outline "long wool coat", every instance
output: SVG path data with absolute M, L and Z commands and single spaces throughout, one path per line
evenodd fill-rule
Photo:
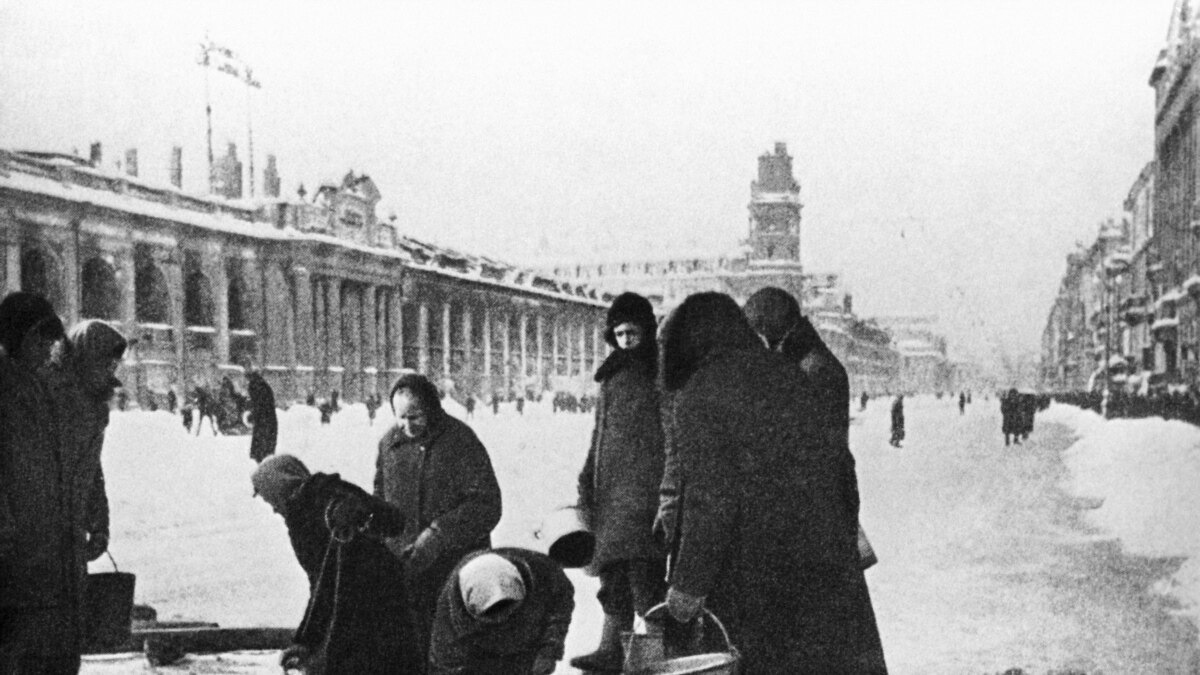
M 501 548 L 490 551 L 514 564 L 520 572 L 525 590 L 525 599 L 502 623 L 482 623 L 469 613 L 463 602 L 458 572 L 468 562 L 484 552 L 479 552 L 464 557 L 450 574 L 439 597 L 431 640 L 430 675 L 526 675 L 539 655 L 560 660 L 574 605 L 574 588 L 558 564 L 547 556 L 533 551 L 515 548 Z
M 274 395 L 270 386 L 259 373 L 254 372 L 247 376 L 252 418 L 251 458 L 258 463 L 275 452 L 278 427 Z
M 706 598 L 706 606 L 723 620 L 746 659 L 746 673 L 854 673 L 875 671 L 858 663 L 876 640 L 873 617 L 864 614 L 858 585 L 861 577 L 857 547 L 857 515 L 848 508 L 857 487 L 852 465 L 829 450 L 820 424 L 807 413 L 816 408 L 811 382 L 793 359 L 763 349 L 733 301 L 685 304 L 663 352 L 668 372 L 681 360 L 689 373 L 667 373 L 668 386 L 676 383 L 674 442 L 683 484 L 678 554 L 672 574 L 671 587 Z
M 625 357 L 622 351 L 612 353 L 600 371 L 603 378 L 597 405 L 593 435 L 587 458 L 578 480 L 580 503 L 596 538 L 595 552 L 589 569 L 597 573 L 608 564 L 623 560 L 664 558 L 666 552 L 653 540 L 652 527 L 658 507 L 658 494 L 664 468 L 664 437 L 660 413 L 659 396 L 652 369 L 644 367 L 641 361 Z
M 310 582 L 310 604 L 303 621 L 297 630 L 294 641 L 323 656 L 320 672 L 331 674 L 396 675 L 421 673 L 423 655 L 410 614 L 402 565 L 373 533 L 359 533 L 349 542 L 330 546 L 330 533 L 325 523 L 325 512 L 330 503 L 349 498 L 361 500 L 374 515 L 371 522 L 383 525 L 383 531 L 400 526 L 387 505 L 378 503 L 358 487 L 342 480 L 337 476 L 318 473 L 306 480 L 289 499 L 285 519 L 293 549 Z

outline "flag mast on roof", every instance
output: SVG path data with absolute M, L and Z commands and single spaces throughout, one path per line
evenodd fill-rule
M 209 192 L 212 192 L 215 181 L 212 142 L 212 110 L 208 74 L 208 70 L 212 68 L 236 78 L 246 86 L 249 169 L 249 196 L 254 196 L 255 189 L 251 97 L 251 89 L 261 89 L 261 82 L 254 77 L 251 67 L 231 50 L 212 41 L 206 32 L 204 41 L 200 43 L 201 50 L 197 63 L 205 68 L 205 82 L 207 129 L 207 151 L 209 170 Z

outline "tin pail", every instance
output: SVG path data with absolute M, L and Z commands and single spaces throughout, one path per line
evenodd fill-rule
M 110 554 L 114 572 L 87 574 L 82 592 L 85 652 L 126 650 L 131 640 L 131 614 L 134 596 L 135 574 L 119 571 Z
M 566 568 L 580 568 L 590 564 L 595 548 L 595 537 L 584 523 L 579 509 L 574 506 L 567 506 L 559 509 L 546 516 L 535 533 L 535 537 L 542 541 L 547 548 L 546 554 Z

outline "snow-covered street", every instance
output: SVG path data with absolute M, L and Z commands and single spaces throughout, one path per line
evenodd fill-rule
M 1089 673 L 1198 673 L 1195 617 L 1200 581 L 1200 430 L 1162 420 L 1108 421 L 1060 405 L 1040 414 L 1033 435 L 1025 446 L 1003 447 L 997 402 L 978 395 L 962 417 L 954 401 L 925 397 L 906 400 L 908 438 L 900 450 L 887 445 L 888 401 L 876 399 L 853 422 L 851 440 L 858 463 L 863 522 L 881 561 L 867 573 L 891 673 L 997 673 L 1015 666 L 1036 674 L 1072 668 Z M 292 626 L 300 620 L 307 594 L 304 576 L 292 554 L 281 519 L 251 495 L 248 437 L 187 437 L 177 417 L 161 413 L 115 413 L 104 458 L 113 522 L 112 551 L 122 569 L 137 573 L 137 601 L 155 606 L 161 619 L 213 620 L 224 626 Z M 490 451 L 504 495 L 504 516 L 492 539 L 498 544 L 540 548 L 532 533 L 544 514 L 575 499 L 575 478 L 584 457 L 592 423 L 591 415 L 552 414 L 548 406 L 528 406 L 523 417 L 507 406 L 497 417 L 484 409 L 470 421 Z M 386 406 L 372 428 L 362 406 L 348 407 L 323 428 L 314 409 L 298 406 L 280 414 L 279 452 L 295 453 L 315 471 L 335 471 L 370 490 L 376 439 L 388 420 Z M 578 603 L 567 645 L 568 656 L 592 649 L 601 621 L 594 580 L 572 570 Z M 278 672 L 275 653 L 197 657 L 158 672 Z M 140 672 L 150 669 L 140 657 L 87 657 L 84 673 Z

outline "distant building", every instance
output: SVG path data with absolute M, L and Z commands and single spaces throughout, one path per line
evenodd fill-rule
M 409 238 L 375 216 L 379 192 L 371 178 L 349 172 L 340 183 L 321 185 L 311 198 L 243 200 L 185 194 L 175 187 L 177 168 L 171 167 L 169 182 L 162 185 L 100 168 L 102 148 L 95 144 L 89 160 L 65 154 L 0 151 L 0 291 L 28 290 L 48 296 L 68 325 L 86 317 L 113 321 L 136 342 L 127 353 L 121 376 L 145 404 L 156 398 L 161 406 L 169 389 L 180 395 L 199 385 L 212 385 L 250 360 L 260 368 L 283 400 L 302 400 L 309 390 L 323 396 L 336 389 L 349 401 L 384 392 L 402 368 L 418 369 L 454 393 L 506 397 L 540 392 L 556 381 L 586 388 L 608 349 L 601 336 L 602 321 L 611 297 L 579 283 L 567 283 L 484 256 L 452 250 Z M 232 146 L 221 165 L 223 194 L 240 195 L 240 163 Z

